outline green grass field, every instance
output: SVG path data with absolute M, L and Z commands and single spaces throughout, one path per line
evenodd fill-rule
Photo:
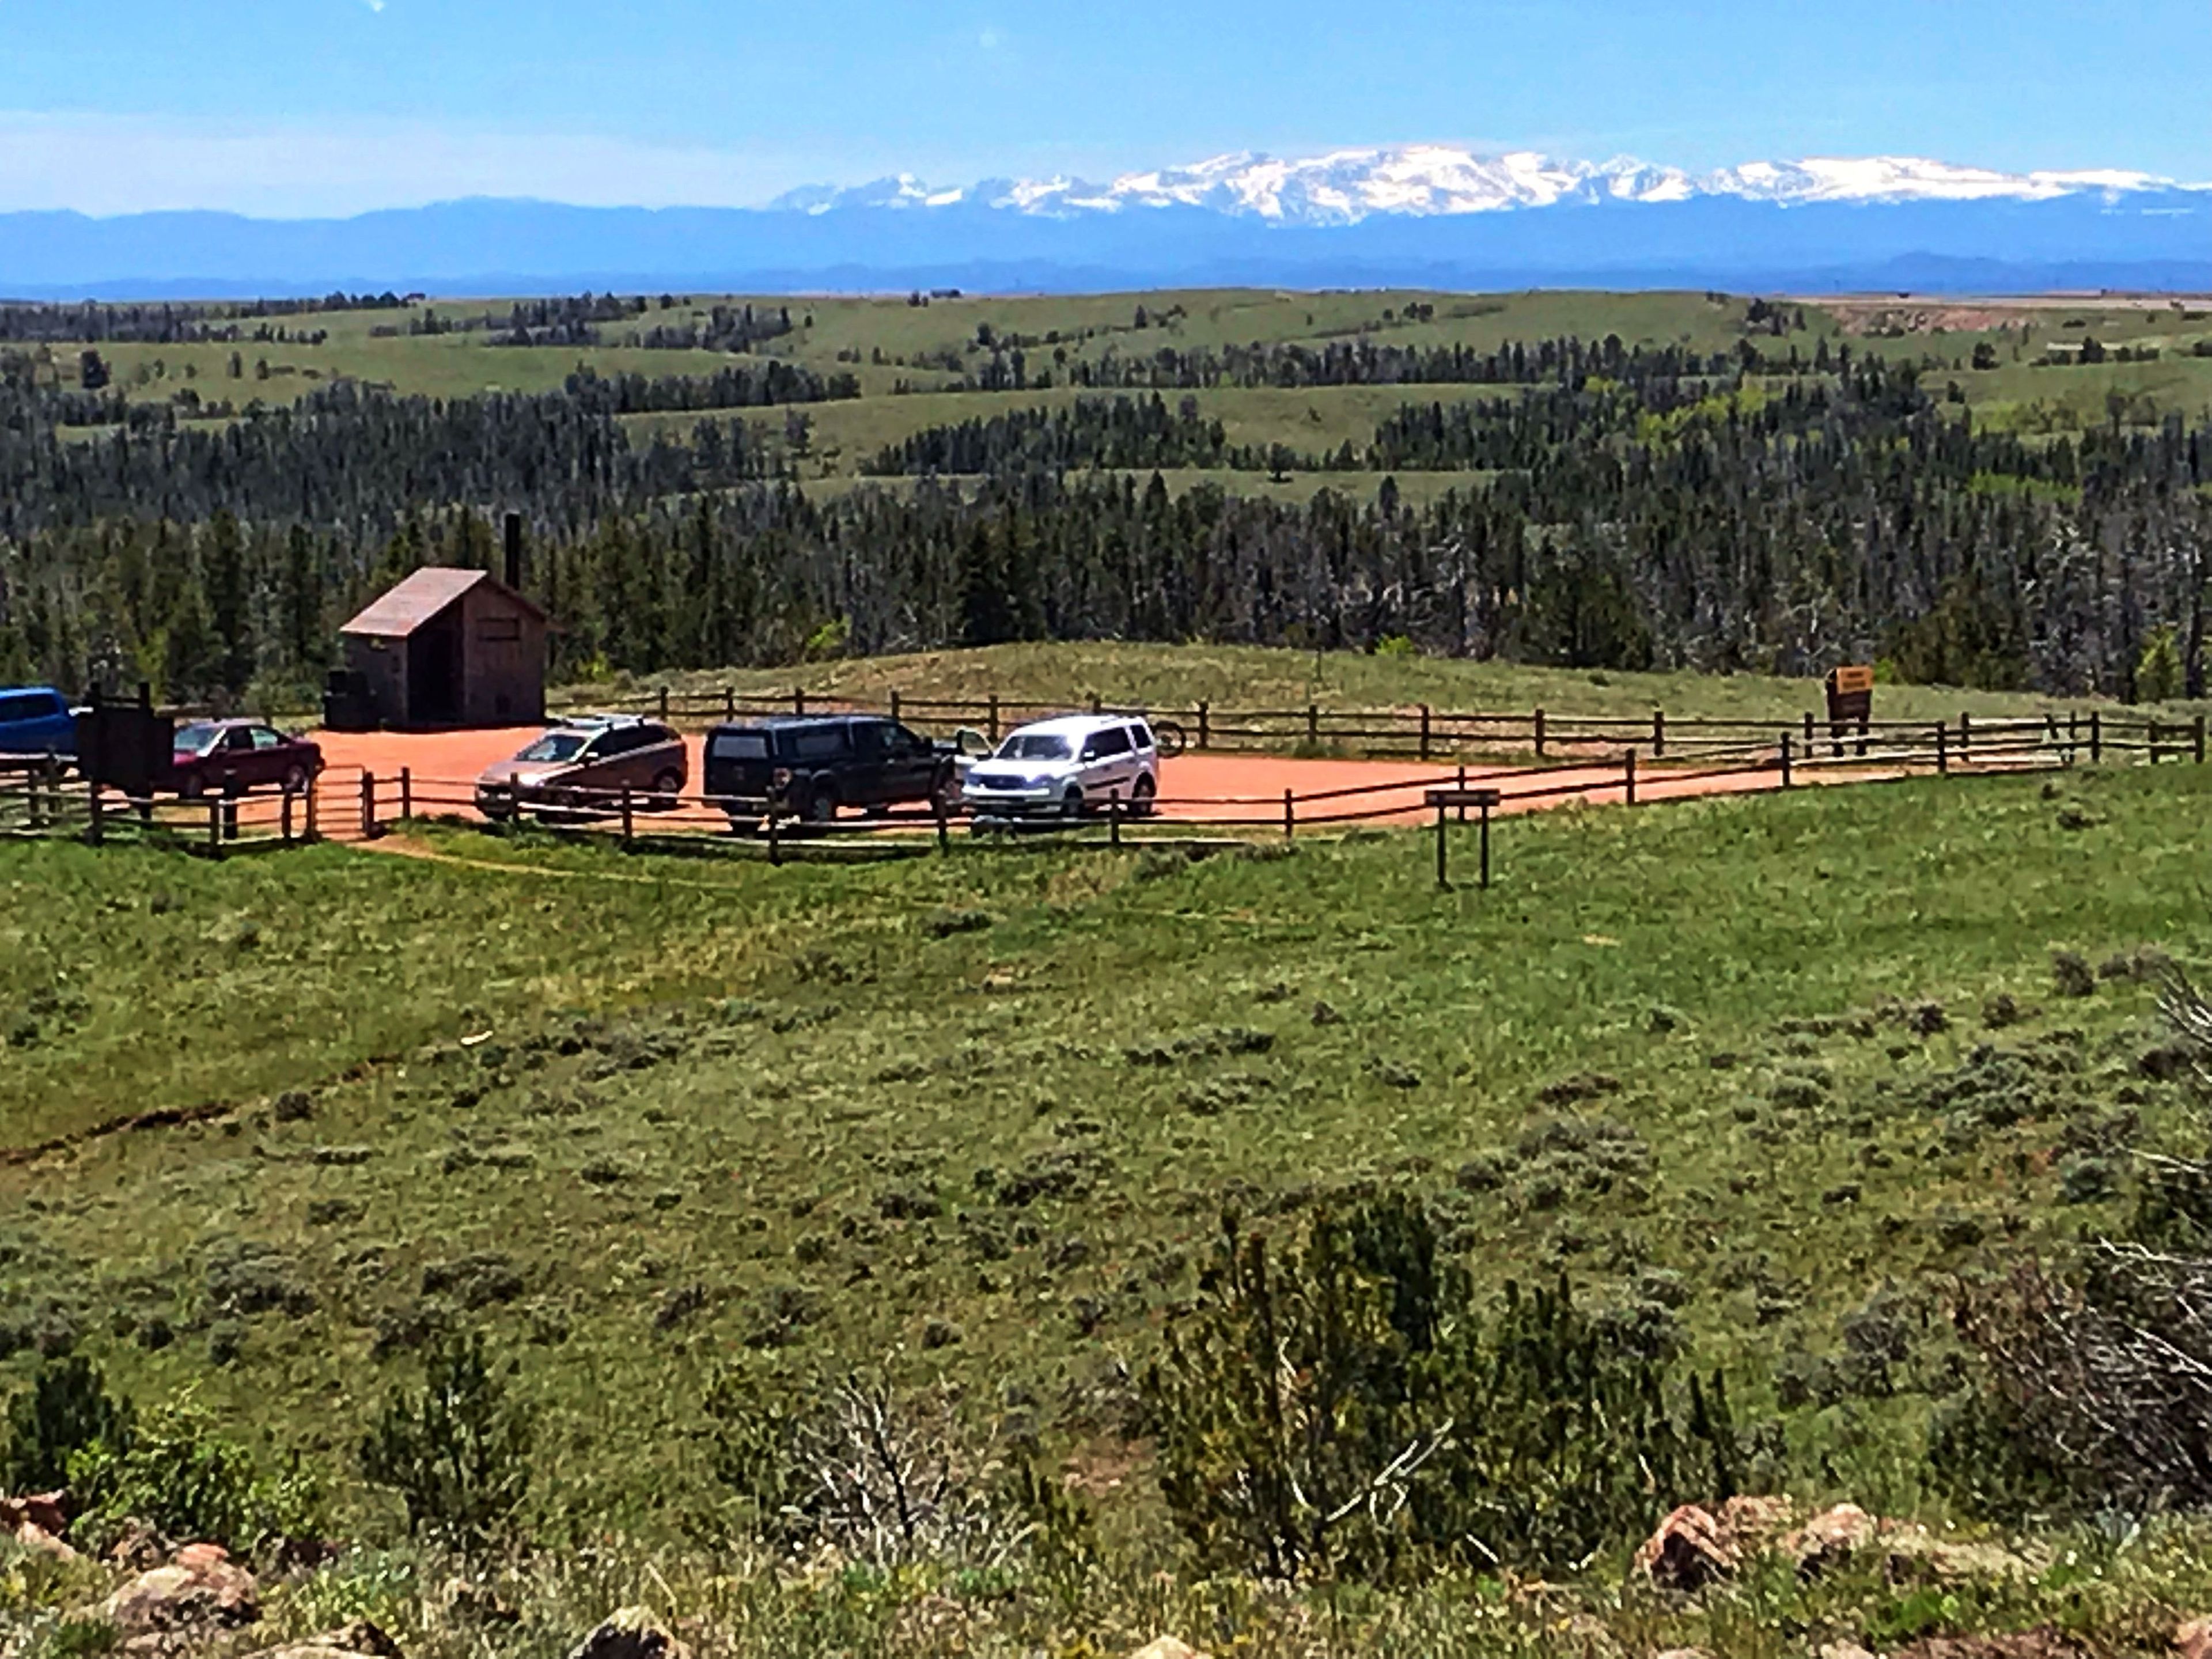
M 1526 713 L 1540 707 L 1558 716 L 1647 717 L 1657 708 L 1672 717 L 1788 722 L 1826 708 L 1820 681 L 1765 676 L 1577 671 L 1502 662 L 1340 652 L 1309 653 L 1261 647 L 1095 641 L 1006 646 L 821 662 L 764 670 L 720 670 L 622 677 L 565 688 L 558 700 L 571 706 L 651 695 L 665 684 L 674 693 L 711 697 L 726 688 L 744 696 L 780 696 L 799 687 L 811 696 L 885 705 L 895 690 L 903 698 L 982 702 L 995 693 L 1010 703 L 1079 707 L 1094 696 L 1109 704 L 1188 714 L 1202 700 L 1222 710 L 1379 709 Z M 2038 696 L 1886 684 L 1875 694 L 1879 720 L 1935 722 L 2036 714 L 2049 705 Z M 2175 705 L 2172 713 L 2186 715 L 2196 705 Z
M 1757 1412 L 1778 1413 L 1774 1372 L 1836 1354 L 1840 1326 L 1887 1291 L 1929 1312 L 1981 1241 L 2062 1238 L 2101 1212 L 2057 1202 L 2067 1138 L 2127 1109 L 2149 1146 L 2186 1138 L 2185 1098 L 2135 1068 L 2155 1035 L 2152 987 L 2122 975 L 2078 1002 L 2052 989 L 2053 948 L 2129 964 L 2140 946 L 2200 957 L 2203 773 L 2189 769 L 1911 784 L 1778 799 L 1546 814 L 1502 836 L 1498 890 L 1438 895 L 1419 839 L 1395 833 L 1264 859 L 981 851 L 858 870 L 738 866 L 430 833 L 447 864 L 339 848 L 217 866 L 149 852 L 32 846 L 0 851 L 13 902 L 1 972 L 0 1121 L 10 1147 L 87 1129 L 118 1112 L 222 1104 L 212 1121 L 117 1133 L 0 1173 L 9 1347 L 72 1331 L 137 1392 L 185 1384 L 270 1441 L 342 1463 L 372 1398 L 441 1322 L 488 1328 L 545 1414 L 544 1455 L 560 1513 L 663 1534 L 708 1510 L 697 1401 L 713 1364 L 752 1344 L 956 1381 L 983 1401 L 1015 1385 L 1043 1403 L 1047 1443 L 1075 1468 L 1138 1458 L 1113 1435 L 1120 1368 L 1142 1364 L 1228 1202 L 1260 1214 L 1297 1197 L 1378 1184 L 1421 1195 L 1484 1284 L 1565 1270 L 1629 1310 L 1660 1297 L 1703 1360 L 1726 1366 Z M 1779 1413 L 1861 1503 L 1932 1514 L 1911 1448 L 1945 1344 L 1927 1327 L 1894 1395 Z M 2007 1052 L 2067 1061 L 2002 1126 L 1942 1106 Z M 1576 1126 L 1605 1119 L 1638 1174 L 1623 1185 L 1586 1161 Z M 2028 1011 L 2016 1027 L 1984 1030 L 1983 1007 L 2002 993 Z

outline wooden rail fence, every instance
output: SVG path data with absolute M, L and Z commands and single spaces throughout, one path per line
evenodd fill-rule
M 893 690 L 884 701 L 835 697 L 795 687 L 787 693 L 679 692 L 665 686 L 647 693 L 594 697 L 571 691 L 560 706 L 651 715 L 674 725 L 700 725 L 747 718 L 877 713 L 927 729 L 974 729 L 994 744 L 1014 726 L 1075 710 L 1146 717 L 1177 745 L 1208 750 L 1302 748 L 1315 752 L 1344 749 L 1430 761 L 1462 752 L 1531 752 L 1540 760 L 1633 747 L 1656 760 L 1687 758 L 1747 744 L 1775 744 L 1784 732 L 1795 733 L 1805 754 L 1816 744 L 1862 749 L 1890 733 L 1948 732 L 1963 756 L 1977 743 L 2032 732 L 2101 760 L 2106 750 L 2148 752 L 2154 759 L 2202 758 L 2206 741 L 2205 716 L 2179 721 L 2101 709 L 2051 709 L 2034 715 L 1977 718 L 1966 712 L 1950 722 L 1869 721 L 1837 726 L 1811 710 L 1788 720 L 1672 715 L 1656 708 L 1649 716 L 1571 714 L 1539 708 L 1519 711 L 1450 710 L 1426 705 L 1369 709 L 1217 708 L 1206 701 L 1176 706 L 1115 702 L 1094 695 L 1058 702 L 1023 701 L 994 695 L 969 699 L 914 697 Z
M 1789 790 L 1833 774 L 1860 782 L 1922 775 L 1979 775 L 2089 764 L 2204 763 L 2208 738 L 2203 718 L 2181 722 L 2094 711 L 1947 723 L 1871 722 L 1844 730 L 1809 720 L 1782 727 L 1750 722 L 1578 719 L 1565 735 L 1540 710 L 1524 718 L 1547 752 L 1535 764 L 1469 764 L 1332 789 L 1240 797 L 1163 796 L 1146 809 L 1115 799 L 1081 820 L 968 821 L 978 837 L 1007 843 L 1035 836 L 1118 846 L 1345 830 L 1363 824 L 1436 821 L 1441 871 L 1445 827 L 1480 811 L 1486 872 L 1489 817 L 1566 799 L 1636 805 L 1716 787 Z M 477 817 L 473 781 L 331 769 L 300 793 L 137 800 L 65 775 L 50 762 L 0 759 L 0 837 L 152 843 L 219 856 L 325 840 L 374 841 L 401 821 Z M 761 801 L 623 791 L 574 794 L 564 806 L 532 815 L 555 831 L 613 837 L 628 847 L 757 852 L 772 862 L 811 856 L 901 856 L 950 846 L 957 817 L 941 810 L 905 811 L 824 824 L 803 824 Z M 1608 750 L 1589 753 L 1596 729 L 1617 734 Z M 1432 740 L 1440 723 L 1431 710 L 1422 724 Z M 1201 705 L 1205 737 L 1220 733 Z M 1522 717 L 1450 715 L 1454 722 Z

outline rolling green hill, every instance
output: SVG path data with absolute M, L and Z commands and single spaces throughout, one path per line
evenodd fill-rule
M 1196 290 L 1095 296 L 936 298 L 930 302 L 796 296 L 652 296 L 636 318 L 600 325 L 599 343 L 570 347 L 494 345 L 495 329 L 409 335 L 428 317 L 453 322 L 506 316 L 511 300 L 438 299 L 410 309 L 326 313 L 293 321 L 328 333 L 325 342 L 105 345 L 102 356 L 136 401 L 164 402 L 186 389 L 207 403 L 288 402 L 341 380 L 441 398 L 556 390 L 573 371 L 704 377 L 731 359 L 720 352 L 642 349 L 623 343 L 649 330 L 702 324 L 715 304 L 792 310 L 794 330 L 753 349 L 860 380 L 861 398 L 807 410 L 813 426 L 799 471 L 817 482 L 851 478 L 878 449 L 932 427 L 1008 409 L 1063 406 L 1075 398 L 1069 368 L 1119 356 L 1270 343 L 1368 343 L 1492 350 L 1513 342 L 1568 337 L 1726 349 L 1745 337 L 1748 300 L 1697 295 L 1532 293 L 1490 296 L 1401 291 L 1307 294 Z M 2112 418 L 2153 423 L 2163 410 L 2194 413 L 2212 404 L 2212 327 L 2201 310 L 2085 300 L 2077 306 L 2045 301 L 1784 303 L 1784 332 L 1759 338 L 1771 350 L 1798 343 L 1809 359 L 1821 339 L 1920 362 L 1957 386 L 1978 417 L 2031 432 L 2075 429 Z M 1312 451 L 1365 442 L 1378 420 L 1404 402 L 1460 401 L 1474 387 L 1368 386 L 1274 390 L 1215 389 L 1196 394 L 1206 416 L 1224 421 L 1234 442 Z M 1030 362 L 1028 390 L 951 391 L 988 362 L 990 343 L 1018 343 Z M 2083 338 L 2156 359 L 2049 368 L 2051 352 L 2078 354 Z M 634 431 L 687 430 L 696 416 L 629 416 Z M 76 347 L 52 345 L 52 374 L 75 380 Z M 781 413 L 755 417 L 764 438 L 784 444 Z M 1265 493 L 1264 477 L 1238 475 L 1224 482 Z M 1977 348 L 1987 348 L 1990 368 L 1975 368 Z

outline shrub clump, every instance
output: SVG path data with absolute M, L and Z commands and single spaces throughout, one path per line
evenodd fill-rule
M 995 925 L 996 919 L 989 911 L 970 908 L 942 908 L 933 913 L 923 921 L 923 930 L 931 939 L 942 939 L 964 934 L 987 931 Z
M 2060 996 L 2069 998 L 2085 998 L 2094 994 L 2098 981 L 2086 957 L 2075 951 L 2063 950 L 2052 952 L 2051 964 L 2055 990 Z
M 1529 1292 L 1509 1286 L 1500 1308 L 1477 1306 L 1466 1274 L 1441 1255 L 1432 1224 L 1419 1204 L 1393 1194 L 1340 1214 L 1318 1210 L 1278 1244 L 1226 1217 L 1202 1301 L 1169 1328 L 1165 1356 L 1148 1370 L 1140 1390 L 1168 1502 L 1184 1534 L 1208 1565 L 1281 1579 L 1403 1581 L 1453 1564 L 1480 1570 L 1562 1568 L 1636 1534 L 1676 1503 L 1726 1497 L 1736 1487 L 1737 1444 L 1720 1385 L 1683 1377 L 1627 1322 L 1586 1318 L 1566 1285 Z
M 43 1362 L 27 1390 L 10 1401 L 0 1447 L 0 1492 L 33 1492 L 67 1486 L 76 1514 L 73 1534 L 80 1543 L 103 1549 L 135 1522 L 165 1535 L 216 1542 L 234 1551 L 252 1553 L 288 1540 L 307 1540 L 321 1537 L 326 1518 L 322 1488 L 295 1463 L 276 1475 L 262 1471 L 248 1449 L 219 1434 L 213 1418 L 187 1392 L 143 1413 L 109 1392 L 101 1371 L 82 1356 Z

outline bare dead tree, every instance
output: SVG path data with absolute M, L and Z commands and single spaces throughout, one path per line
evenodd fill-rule
M 1031 1527 L 1000 1498 L 1004 1470 L 988 1446 L 976 1448 L 965 1439 L 953 1400 L 944 1389 L 898 1392 L 883 1381 L 854 1376 L 836 1385 L 821 1409 L 799 1423 L 792 1451 L 800 1488 L 796 1506 L 822 1543 L 848 1558 L 884 1568 L 920 1560 L 955 1560 L 985 1565 L 1000 1565 L 1025 1543 Z
M 2020 1442 L 2097 1505 L 2130 1511 L 2212 1506 L 2212 1258 L 2132 1239 L 2098 1241 L 2073 1273 L 2057 1272 L 2039 1260 L 2021 1262 L 2001 1285 L 1967 1297 L 1960 1309 L 1960 1329 L 1981 1355 Z M 2202 1091 L 2212 1092 L 2212 1006 L 2179 969 L 2168 969 L 2160 1000 L 2163 1017 Z M 2145 1180 L 2170 1211 L 2200 1212 L 2212 1192 L 2212 1158 L 2145 1158 Z

